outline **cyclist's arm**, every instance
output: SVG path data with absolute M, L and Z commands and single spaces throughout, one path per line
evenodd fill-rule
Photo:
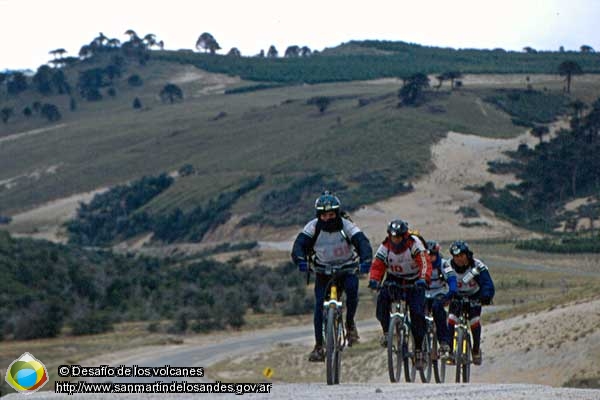
M 303 232 L 300 232 L 294 242 L 291 255 L 293 261 L 296 265 L 300 261 L 307 261 L 307 255 L 309 251 L 311 246 L 312 238 Z
M 452 267 L 450 263 L 445 260 L 442 263 L 442 271 L 444 278 L 448 284 L 448 288 L 450 292 L 456 293 L 458 289 L 457 286 L 457 277 L 456 273 Z
M 384 245 L 380 245 L 376 254 L 376 256 L 372 263 L 370 271 L 369 280 L 376 280 L 380 283 L 386 271 L 387 266 L 385 262 L 386 258 L 387 250 Z
M 370 263 L 373 257 L 372 252 L 371 244 L 366 236 L 362 231 L 357 231 L 351 238 L 351 243 L 353 244 L 359 255 L 360 261 L 362 263 Z
M 481 270 L 479 274 L 476 278 L 478 278 L 478 283 L 480 287 L 479 294 L 479 298 L 485 298 L 492 299 L 495 294 L 495 288 L 490 274 L 487 268 Z
M 427 253 L 427 251 L 419 239 L 417 239 L 413 236 L 414 243 L 411 248 L 410 252 L 413 254 L 413 258 L 417 264 L 419 268 L 419 279 L 423 279 L 427 284 L 431 283 L 431 262 Z

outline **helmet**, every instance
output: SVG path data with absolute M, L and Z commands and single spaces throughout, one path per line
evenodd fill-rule
M 335 211 L 338 215 L 340 210 L 341 204 L 339 198 L 328 191 L 324 191 L 315 201 L 315 206 L 317 217 L 321 214 L 330 211 Z
M 466 253 L 468 257 L 468 258 L 472 258 L 473 254 L 468 245 L 465 241 L 460 240 L 456 240 L 458 241 L 453 242 L 449 249 L 450 254 L 454 256 L 454 255 L 458 255 L 462 253 Z
M 408 224 L 404 221 L 400 219 L 396 219 L 389 222 L 387 227 L 387 231 L 388 235 L 395 236 L 402 236 L 406 233 L 408 232 Z
M 440 247 L 439 243 L 433 240 L 428 240 L 426 243 L 428 252 L 434 254 L 438 254 L 440 250 Z

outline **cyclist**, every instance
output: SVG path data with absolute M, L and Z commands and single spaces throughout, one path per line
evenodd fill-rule
M 450 246 L 449 250 L 452 257 L 450 264 L 457 275 L 458 291 L 458 295 L 462 297 L 466 297 L 470 300 L 476 300 L 475 304 L 469 303 L 469 319 L 473 340 L 472 356 L 474 365 L 481 365 L 482 361 L 482 355 L 480 347 L 481 335 L 482 330 L 480 321 L 481 311 L 481 305 L 487 305 L 491 304 L 495 291 L 493 282 L 487 266 L 480 260 L 473 257 L 473 253 L 466 242 L 461 240 L 457 240 Z M 458 320 L 457 315 L 462 311 L 456 308 L 457 304 L 451 303 L 449 311 L 449 329 L 450 337 L 454 336 L 454 326 Z M 471 274 L 474 275 L 472 279 L 468 279 Z
M 342 217 L 340 198 L 325 190 L 315 201 L 316 218 L 309 221 L 298 235 L 294 242 L 291 256 L 293 261 L 298 267 L 301 272 L 307 272 L 309 257 L 314 254 L 314 260 L 316 276 L 314 291 L 315 297 L 314 318 L 315 346 L 309 357 L 309 361 L 325 361 L 325 352 L 323 346 L 323 331 L 322 327 L 323 319 L 322 308 L 325 296 L 326 287 L 330 277 L 323 273 L 325 267 L 341 265 L 355 260 L 358 253 L 360 273 L 369 273 L 372 257 L 371 244 L 363 232 L 350 220 Z M 346 323 L 348 346 L 359 342 L 359 337 L 354 320 L 358 304 L 358 276 L 353 272 L 345 275 L 340 287 L 346 292 Z
M 440 246 L 438 242 L 431 240 L 427 242 L 427 248 L 432 264 L 431 282 L 426 292 L 426 304 L 428 309 L 432 310 L 433 317 L 435 322 L 438 340 L 440 344 L 440 353 L 442 357 L 449 358 L 451 339 L 447 323 L 447 314 L 444 306 L 448 304 L 457 292 L 457 281 L 455 272 L 442 256 L 440 252 Z
M 383 348 L 387 346 L 387 335 L 390 319 L 389 313 L 392 297 L 388 287 L 379 285 L 383 278 L 387 281 L 392 281 L 402 285 L 414 284 L 413 288 L 407 291 L 407 301 L 409 306 L 412 332 L 415 340 L 416 349 L 415 354 L 415 366 L 422 370 L 424 363 L 421 348 L 426 328 L 424 309 L 425 303 L 425 289 L 430 281 L 431 273 L 431 264 L 424 244 L 419 237 L 411 234 L 407 223 L 400 219 L 394 219 L 387 224 L 387 236 L 378 249 L 372 264 L 370 273 L 369 288 L 374 289 L 381 288 L 377 297 L 376 316 L 380 323 L 383 330 L 383 336 L 380 342 Z

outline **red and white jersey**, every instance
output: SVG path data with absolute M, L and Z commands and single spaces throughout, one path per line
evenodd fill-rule
M 370 279 L 380 281 L 386 272 L 395 277 L 408 280 L 412 280 L 423 279 L 429 282 L 431 277 L 431 264 L 425 247 L 421 240 L 411 234 L 406 243 L 400 250 L 394 251 L 391 241 L 387 239 L 380 245 L 377 251 L 376 256 L 371 266 Z

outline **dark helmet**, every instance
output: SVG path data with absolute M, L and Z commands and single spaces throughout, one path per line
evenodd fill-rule
M 441 248 L 438 242 L 433 240 L 429 240 L 426 242 L 427 246 L 427 250 L 428 250 L 430 254 L 439 254 L 439 252 Z
M 459 240 L 457 240 L 450 245 L 449 251 L 451 255 L 458 255 L 462 253 L 466 253 L 468 258 L 471 259 L 473 255 L 473 254 L 468 245 L 465 241 Z
M 393 236 L 402 236 L 408 232 L 408 224 L 404 221 L 400 219 L 394 219 L 388 223 L 387 230 L 388 235 Z
M 317 217 L 322 214 L 329 211 L 335 211 L 337 215 L 339 215 L 341 204 L 339 198 L 328 191 L 324 191 L 315 201 L 315 206 Z

